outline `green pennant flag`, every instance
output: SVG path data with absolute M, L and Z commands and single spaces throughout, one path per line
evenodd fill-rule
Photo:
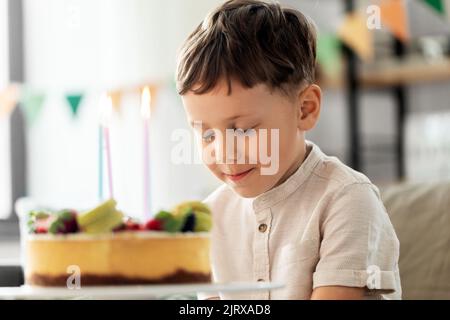
M 443 0 L 424 0 L 425 2 L 426 3 L 439 13 L 442 14 L 444 14 L 444 5 L 442 1 Z
M 24 113 L 28 123 L 31 125 L 35 122 L 41 111 L 45 100 L 45 96 L 43 93 L 31 90 L 32 89 L 25 89 L 22 93 L 20 100 L 20 105 Z
M 72 112 L 73 116 L 76 116 L 81 102 L 83 97 L 83 95 L 81 94 L 68 94 L 70 95 L 66 95 L 66 99 L 69 104 L 70 108 Z
M 426 3 L 422 1 L 407 1 L 407 12 L 409 23 L 409 31 L 412 37 L 433 36 L 437 36 L 446 35 L 450 34 L 450 25 L 443 16 L 438 13 Z
M 332 34 L 322 34 L 318 36 L 317 47 L 317 60 L 322 66 L 325 73 L 331 75 L 336 75 L 340 71 L 341 63 L 340 56 L 341 58 L 341 46 L 340 41 L 336 35 Z

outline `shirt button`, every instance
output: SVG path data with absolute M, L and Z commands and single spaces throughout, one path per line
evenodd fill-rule
M 258 228 L 258 230 L 262 233 L 264 233 L 267 229 L 267 224 L 260 224 Z

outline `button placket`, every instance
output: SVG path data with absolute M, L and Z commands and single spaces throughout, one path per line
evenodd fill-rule
M 261 224 L 260 224 L 258 228 L 259 232 L 264 233 L 267 229 L 267 224 L 263 223 Z
M 270 227 L 272 219 L 271 210 L 267 208 L 257 214 L 257 220 L 256 229 L 254 233 L 254 259 L 253 264 L 254 268 L 254 281 L 263 282 L 270 281 L 270 276 L 269 251 L 268 253 L 269 241 Z M 264 292 L 259 292 L 254 294 L 254 299 L 269 299 L 269 292 L 268 291 Z

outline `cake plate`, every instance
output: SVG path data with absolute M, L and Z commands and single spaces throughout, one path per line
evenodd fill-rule
M 36 300 L 59 299 L 158 299 L 180 299 L 187 298 L 194 299 L 197 292 L 207 293 L 210 292 L 235 292 L 253 292 L 279 289 L 283 287 L 282 283 L 268 282 L 235 282 L 237 283 L 191 284 L 149 285 L 113 286 L 95 286 L 83 287 L 79 289 L 74 289 L 51 287 L 38 287 L 25 285 L 18 287 L 0 287 L 0 299 L 8 299 L 6 300 L 19 299 L 25 300 L 29 299 Z

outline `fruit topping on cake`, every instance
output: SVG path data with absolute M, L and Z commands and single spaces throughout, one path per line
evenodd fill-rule
M 82 231 L 86 233 L 92 234 L 110 232 L 123 223 L 123 219 L 124 217 L 122 213 L 116 209 L 116 200 L 110 199 L 97 207 L 93 209 L 86 212 L 82 213 L 77 216 L 77 221 Z
M 55 212 L 49 211 L 31 211 L 29 214 L 28 226 L 31 233 L 35 233 L 42 234 L 42 233 L 59 234 L 75 233 L 79 231 L 79 227 L 76 219 L 77 213 L 73 210 L 66 209 Z
M 30 211 L 28 225 L 30 233 L 41 234 L 45 233 L 54 234 L 63 234 L 76 233 L 80 232 L 90 234 L 97 234 L 113 232 L 134 231 L 163 231 L 172 233 L 183 232 L 206 232 L 210 231 L 212 225 L 210 209 L 204 204 L 198 201 L 192 201 L 184 202 L 178 205 L 171 211 L 160 211 L 151 219 L 145 223 L 141 223 L 137 220 L 133 218 L 125 217 L 121 211 L 117 210 L 115 200 L 111 199 L 90 210 L 84 212 L 78 213 L 74 210 L 67 209 L 54 212 L 50 210 Z

